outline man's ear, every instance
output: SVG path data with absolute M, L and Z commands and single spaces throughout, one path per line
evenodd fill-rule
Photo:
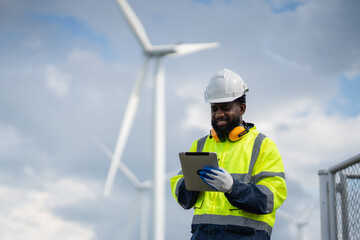
M 246 110 L 246 104 L 244 103 L 243 102 L 240 106 L 240 112 L 242 116 L 245 112 Z

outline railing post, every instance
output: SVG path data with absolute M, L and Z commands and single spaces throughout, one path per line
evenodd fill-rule
M 349 227 L 348 208 L 348 203 L 347 182 L 346 175 L 341 172 L 339 173 L 340 179 L 339 188 L 336 190 L 340 193 L 341 197 L 341 213 L 342 233 L 342 238 L 345 239 L 350 239 L 349 236 Z
M 329 199 L 329 220 L 330 240 L 337 240 L 338 238 L 337 234 L 338 234 L 337 220 L 336 211 L 337 213 L 336 204 L 336 195 L 335 182 L 335 178 L 334 174 L 330 171 L 329 170 L 328 179 Z
M 329 211 L 329 197 L 328 178 L 329 174 L 328 170 L 320 170 L 318 173 L 319 177 L 320 197 L 320 208 L 321 228 L 321 240 L 330 240 L 330 232 Z

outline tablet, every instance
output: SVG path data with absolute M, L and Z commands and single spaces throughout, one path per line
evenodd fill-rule
M 219 169 L 217 157 L 217 154 L 213 152 L 180 152 L 179 155 L 181 165 L 186 187 L 187 190 L 194 191 L 217 191 L 211 187 L 202 180 L 198 175 L 198 171 L 204 168 L 205 166 L 214 168 Z

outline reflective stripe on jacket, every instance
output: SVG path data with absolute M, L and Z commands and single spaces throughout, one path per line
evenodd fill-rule
M 219 192 L 198 192 L 186 190 L 183 176 L 181 172 L 176 176 L 171 179 L 171 184 L 173 196 L 183 208 L 188 209 L 194 207 L 193 225 L 213 224 L 218 225 L 245 227 L 263 232 L 264 230 L 270 237 L 275 221 L 275 211 L 284 201 L 287 195 L 284 170 L 282 160 L 278 150 L 274 142 L 257 131 L 254 125 L 247 134 L 238 141 L 234 142 L 227 141 L 223 142 L 217 142 L 213 139 L 209 137 L 204 138 L 194 142 L 191 147 L 190 151 L 201 151 L 201 145 L 203 145 L 202 151 L 207 152 L 216 152 L 219 159 L 219 166 L 227 170 L 232 176 L 234 180 L 233 188 L 231 194 L 226 194 Z

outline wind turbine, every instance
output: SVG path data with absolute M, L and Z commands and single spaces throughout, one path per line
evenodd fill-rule
M 119 166 L 119 170 L 123 173 L 130 183 L 135 187 L 137 192 L 135 200 L 133 202 L 133 206 L 131 212 L 130 220 L 128 222 L 127 234 L 125 239 L 130 239 L 131 232 L 132 226 L 134 222 L 135 216 L 139 208 L 138 206 L 140 205 L 140 240 L 146 240 L 148 235 L 147 233 L 148 229 L 148 202 L 146 192 L 151 189 L 153 184 L 152 180 L 147 180 L 141 183 L 136 176 L 124 163 L 120 162 Z M 94 138 L 95 142 L 111 161 L 113 157 L 113 154 L 109 148 L 98 139 Z M 178 172 L 178 170 L 166 173 L 165 179 L 168 180 Z
M 141 71 L 137 78 L 128 102 L 123 120 L 118 137 L 110 168 L 108 174 L 104 190 L 104 195 L 109 197 L 118 168 L 121 164 L 121 159 L 133 122 L 138 107 L 139 99 L 139 95 L 148 66 L 150 60 L 155 58 L 154 95 L 154 146 L 153 158 L 154 166 L 153 202 L 154 220 L 154 240 L 164 240 L 165 210 L 165 155 L 165 84 L 165 79 L 164 70 L 161 61 L 162 57 L 170 55 L 179 56 L 190 54 L 199 51 L 216 47 L 220 44 L 216 43 L 184 44 L 154 46 L 151 44 L 143 27 L 140 21 L 126 0 L 116 0 L 126 20 L 143 49 L 145 60 Z
M 318 199 L 316 199 L 308 205 L 307 208 L 301 218 L 296 218 L 285 212 L 279 209 L 276 212 L 279 216 L 288 221 L 294 224 L 295 224 L 297 231 L 297 240 L 302 240 L 304 239 L 303 234 L 303 229 L 308 223 L 308 218 L 313 211 L 314 208 L 318 202 Z
M 152 181 L 148 180 L 141 183 L 136 176 L 124 163 L 120 162 L 118 166 L 120 171 L 122 172 L 129 181 L 136 189 L 137 193 L 136 198 L 133 202 L 133 206 L 131 210 L 131 214 L 130 219 L 128 222 L 127 235 L 125 239 L 130 239 L 130 236 L 133 223 L 134 222 L 136 213 L 138 209 L 138 205 L 140 205 L 140 210 L 141 214 L 140 221 L 140 240 L 147 240 L 148 220 L 148 203 L 146 193 L 147 190 L 151 189 L 152 185 Z M 113 157 L 113 153 L 98 139 L 94 139 L 97 144 L 100 148 L 107 156 L 111 161 Z

